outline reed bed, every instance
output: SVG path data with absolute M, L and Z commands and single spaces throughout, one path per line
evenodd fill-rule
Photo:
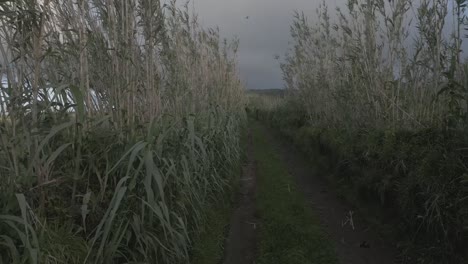
M 467 158 L 468 141 L 467 134 L 468 117 L 467 60 L 462 48 L 466 33 L 466 6 L 468 2 L 464 0 L 392 0 L 348 0 L 345 8 L 330 11 L 325 1 L 317 11 L 315 23 L 311 23 L 304 13 L 296 13 L 291 29 L 293 44 L 282 65 L 283 74 L 290 96 L 281 104 L 258 115 L 278 127 L 315 160 L 324 159 L 324 171 L 330 170 L 329 179 L 359 208 L 379 208 L 392 218 L 383 221 L 393 223 L 390 231 L 399 243 L 404 263 L 465 263 L 468 237 L 467 177 L 468 173 Z
M 302 13 L 296 13 L 291 32 L 294 44 L 282 65 L 287 88 L 296 91 L 314 122 L 320 122 L 339 127 L 345 124 L 353 128 L 365 126 L 377 128 L 406 129 L 418 129 L 431 127 L 452 128 L 464 127 L 467 120 L 464 114 L 467 110 L 466 95 L 467 66 L 461 48 L 465 33 L 466 18 L 465 14 L 466 2 L 462 0 L 421 0 L 417 1 L 401 0 L 389 1 L 377 0 L 349 0 L 345 9 L 338 8 L 333 16 L 325 1 L 317 11 L 318 23 L 310 24 L 306 15 Z
M 0 96 L 0 263 L 188 263 L 193 238 L 204 224 L 204 211 L 215 201 L 222 198 L 237 171 L 240 156 L 239 135 L 244 116 L 243 111 L 242 86 L 238 78 L 236 62 L 237 41 L 221 41 L 217 30 L 201 28 L 187 6 L 179 8 L 175 0 L 165 5 L 156 0 L 128 0 L 122 1 L 100 0 L 16 0 L 0 2 L 0 29 L 3 82 Z

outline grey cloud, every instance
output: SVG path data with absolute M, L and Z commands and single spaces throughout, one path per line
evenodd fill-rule
M 219 26 L 222 37 L 230 38 L 238 37 L 240 41 L 239 54 L 239 68 L 242 80 L 246 83 L 248 88 L 255 89 L 280 88 L 284 86 L 278 61 L 274 57 L 279 54 L 282 58 L 289 48 L 290 27 L 295 9 L 303 12 L 308 16 L 309 22 L 313 23 L 316 19 L 316 10 L 324 0 L 191 0 L 201 23 L 204 27 L 214 27 Z M 326 0 L 332 20 L 337 6 L 344 9 L 347 0 Z M 465 40 L 464 48 L 468 45 Z M 412 36 L 408 41 L 412 43 Z
M 239 65 L 241 77 L 248 87 L 253 89 L 280 88 L 284 87 L 279 63 L 274 57 L 278 55 L 282 56 L 288 51 L 289 31 L 295 10 L 300 10 L 313 17 L 322 0 L 195 0 L 194 4 L 196 11 L 199 15 L 199 20 L 202 25 L 208 27 L 219 26 L 222 36 L 229 38 L 236 37 L 240 38 L 239 57 Z M 329 6 L 335 4 L 336 0 L 328 1 Z

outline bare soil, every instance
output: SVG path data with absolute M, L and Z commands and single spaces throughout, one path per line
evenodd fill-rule
M 334 245 L 340 263 L 345 264 L 399 264 L 397 248 L 366 223 L 366 217 L 360 214 L 350 205 L 338 197 L 326 181 L 321 177 L 320 173 L 313 170 L 309 159 L 287 141 L 267 129 L 263 130 L 267 138 L 284 161 L 289 172 L 298 184 L 299 190 L 303 192 L 309 204 L 319 218 L 324 230 Z M 257 234 L 256 229 L 259 223 L 256 217 L 255 201 L 256 187 L 256 164 L 253 153 L 254 143 L 251 131 L 249 133 L 247 151 L 247 162 L 243 169 L 240 188 L 239 203 L 231 219 L 229 234 L 226 243 L 224 264 L 251 264 L 255 263 L 257 243 Z
M 240 180 L 239 204 L 235 210 L 231 219 L 229 234 L 226 243 L 224 264 L 255 264 L 257 239 L 256 231 L 257 227 L 257 220 L 255 212 L 256 174 L 255 172 L 256 168 L 253 152 L 253 140 L 252 133 L 249 131 L 247 149 L 247 162 L 243 169 L 243 173 Z
M 288 142 L 270 133 L 269 137 L 271 142 L 275 147 L 287 165 L 288 170 L 293 176 L 297 182 L 299 187 L 304 193 L 310 205 L 319 217 L 322 225 L 325 231 L 329 236 L 335 246 L 340 263 L 345 264 L 394 264 L 398 263 L 398 252 L 395 246 L 384 238 L 380 236 L 378 232 L 366 224 L 365 217 L 356 212 L 353 207 L 347 204 L 337 196 L 319 174 L 311 169 L 311 159 L 307 159 L 304 155 Z

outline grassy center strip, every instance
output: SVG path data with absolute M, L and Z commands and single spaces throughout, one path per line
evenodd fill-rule
M 225 238 L 229 225 L 229 221 L 232 211 L 233 201 L 223 201 L 208 210 L 207 215 L 207 223 L 204 230 L 195 241 L 193 251 L 192 264 L 220 264 L 223 258 Z
M 258 188 L 257 193 L 257 207 L 260 220 L 259 231 L 259 238 L 258 263 L 269 264 L 296 264 L 318 263 L 323 264 L 338 263 L 336 255 L 331 243 L 327 238 L 320 225 L 318 218 L 311 210 L 302 194 L 298 190 L 284 163 L 277 154 L 268 138 L 264 136 L 267 132 L 264 127 L 252 121 L 254 141 L 254 155 L 257 165 Z

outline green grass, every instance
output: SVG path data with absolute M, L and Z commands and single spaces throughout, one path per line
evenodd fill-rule
M 207 223 L 204 230 L 200 233 L 199 237 L 195 240 L 192 258 L 192 264 L 216 264 L 221 263 L 224 255 L 224 244 L 232 209 L 232 202 L 222 202 L 215 206 L 207 212 Z
M 232 182 L 229 189 L 224 194 L 225 198 L 220 200 L 212 206 L 207 207 L 205 212 L 206 216 L 206 221 L 201 232 L 195 239 L 193 244 L 191 260 L 191 264 L 221 264 L 224 257 L 224 249 L 226 238 L 228 234 L 231 216 L 236 202 L 237 195 L 239 188 L 239 174 L 233 176 Z M 240 145 L 242 150 L 246 150 L 247 139 L 246 128 L 242 125 L 240 140 Z M 244 163 L 246 159 L 245 151 L 241 151 L 241 159 Z
M 336 255 L 330 242 L 326 237 L 320 225 L 317 217 L 311 210 L 286 169 L 285 165 L 275 152 L 271 143 L 264 135 L 267 131 L 257 123 L 253 123 L 255 148 L 254 153 L 257 164 L 258 187 L 257 192 L 257 207 L 260 219 L 259 234 L 258 263 L 269 264 L 305 264 L 312 263 L 323 264 L 338 263 Z

